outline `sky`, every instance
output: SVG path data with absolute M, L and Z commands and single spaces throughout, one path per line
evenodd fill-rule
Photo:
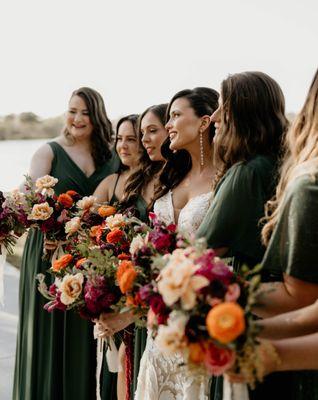
M 288 112 L 297 112 L 301 108 L 318 63 L 318 2 L 314 0 L 86 0 L 2 0 L 0 18 L 0 115 L 31 111 L 42 117 L 57 116 L 65 111 L 72 91 L 81 86 L 91 86 L 103 95 L 109 117 L 113 119 L 126 114 L 142 112 L 148 106 L 168 101 L 178 90 L 200 86 L 207 86 L 219 90 L 221 82 L 229 74 L 249 70 L 260 70 L 267 73 L 280 83 L 286 98 L 286 108 Z

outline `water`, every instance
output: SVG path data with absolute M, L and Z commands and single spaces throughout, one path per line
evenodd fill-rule
M 23 176 L 28 172 L 31 159 L 35 151 L 44 143 L 48 141 L 47 139 L 36 139 L 32 140 L 12 140 L 0 141 L 0 190 L 7 191 L 18 187 L 23 181 Z

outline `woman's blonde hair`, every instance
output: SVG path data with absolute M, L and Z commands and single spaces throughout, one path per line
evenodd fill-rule
M 265 219 L 266 223 L 262 230 L 262 239 L 264 244 L 267 245 L 269 241 L 284 202 L 288 186 L 298 177 L 305 174 L 315 174 L 318 170 L 318 70 L 317 70 L 302 109 L 295 119 L 285 138 L 285 158 L 281 170 L 280 178 L 274 198 L 269 201 L 266 206 L 266 214 Z

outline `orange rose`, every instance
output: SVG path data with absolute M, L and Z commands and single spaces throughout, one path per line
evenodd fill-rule
M 65 254 L 53 263 L 52 269 L 54 272 L 58 272 L 63 269 L 67 267 L 70 262 L 72 261 L 73 257 L 71 254 Z
M 82 258 L 78 260 L 75 265 L 76 268 L 80 268 L 83 263 L 87 261 L 87 258 Z
M 203 343 L 197 342 L 195 343 L 190 343 L 188 347 L 189 349 L 189 358 L 192 363 L 198 364 L 203 363 L 205 356 L 205 349 Z
M 130 255 L 125 253 L 122 253 L 118 255 L 118 259 L 121 260 L 130 260 L 131 256 Z
M 106 239 L 108 243 L 116 243 L 120 242 L 120 241 L 124 235 L 124 232 L 118 228 L 111 231 L 107 234 Z
M 211 309 L 207 315 L 206 320 L 206 325 L 209 333 L 211 337 L 216 339 L 220 342 L 225 344 L 230 342 L 236 339 L 240 335 L 244 332 L 245 328 L 245 324 L 244 311 L 237 303 L 231 302 L 225 302 L 215 306 Z
M 107 206 L 105 205 L 98 208 L 98 213 L 102 218 L 108 217 L 115 214 L 116 213 L 116 209 L 114 207 L 110 206 Z
M 76 191 L 72 190 L 68 190 L 66 193 L 67 195 L 72 196 L 78 195 L 78 193 Z
M 72 198 L 69 194 L 65 193 L 63 193 L 59 195 L 57 201 L 61 204 L 66 208 L 70 208 L 73 204 L 74 202 Z

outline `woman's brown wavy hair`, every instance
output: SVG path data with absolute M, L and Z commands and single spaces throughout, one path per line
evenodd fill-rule
M 286 151 L 284 161 L 281 170 L 280 178 L 274 198 L 266 204 L 266 223 L 262 231 L 262 238 L 265 245 L 268 245 L 273 230 L 277 223 L 278 217 L 283 206 L 288 186 L 298 177 L 305 174 L 316 174 L 318 171 L 318 69 L 316 72 L 303 107 L 295 119 L 286 136 L 285 143 L 285 147 Z
M 219 110 L 221 114 L 221 128 L 214 140 L 214 157 L 217 169 L 213 184 L 214 189 L 229 168 L 238 162 L 245 162 L 257 155 L 272 155 L 276 157 L 280 156 L 283 138 L 288 126 L 288 121 L 285 115 L 285 102 L 283 93 L 277 82 L 265 73 L 259 72 L 244 72 L 228 76 L 221 84 L 221 95 L 222 103 Z
M 93 126 L 93 131 L 91 136 L 92 152 L 92 156 L 94 161 L 95 167 L 101 167 L 107 160 L 111 158 L 112 154 L 110 149 L 112 141 L 113 133 L 112 125 L 107 115 L 104 102 L 102 96 L 95 90 L 88 87 L 81 87 L 72 93 L 71 97 L 76 96 L 81 97 L 84 101 L 88 111 L 90 120 Z M 65 126 L 63 133 L 67 140 L 72 141 L 72 137 Z
M 128 206 L 133 206 L 138 196 L 142 196 L 143 189 L 153 180 L 155 175 L 157 175 L 162 168 L 164 163 L 163 161 L 151 161 L 146 151 L 141 142 L 142 137 L 141 130 L 141 123 L 146 114 L 150 112 L 154 114 L 159 120 L 164 127 L 165 123 L 165 118 L 168 104 L 159 104 L 147 108 L 139 117 L 137 125 L 137 134 L 140 145 L 142 149 L 142 154 L 140 160 L 140 166 L 137 171 L 130 175 L 126 183 L 124 191 L 124 197 L 121 203 L 125 204 Z

